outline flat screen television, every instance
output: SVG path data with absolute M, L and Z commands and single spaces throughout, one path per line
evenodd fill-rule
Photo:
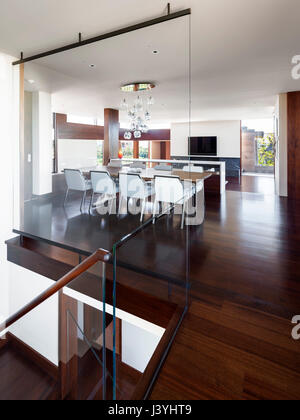
M 198 155 L 217 156 L 217 137 L 215 136 L 209 136 L 203 137 L 190 137 L 189 140 L 189 155 Z

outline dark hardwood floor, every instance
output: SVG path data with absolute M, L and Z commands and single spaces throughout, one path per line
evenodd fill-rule
M 264 175 L 260 174 L 255 176 L 253 175 L 243 175 L 239 178 L 235 177 L 227 177 L 228 183 L 226 187 L 226 191 L 236 191 L 253 193 L 257 193 L 267 195 L 275 195 L 275 183 L 274 176 Z
M 211 199 L 207 201 L 207 215 L 203 229 L 198 231 L 198 240 L 193 239 L 191 246 L 191 276 L 192 284 L 190 308 L 151 395 L 153 399 L 300 399 L 300 341 L 293 341 L 291 334 L 292 328 L 291 319 L 300 312 L 300 204 L 286 199 L 263 195 L 228 191 L 221 201 Z
M 291 336 L 292 327 L 291 318 L 300 313 L 300 206 L 298 202 L 276 197 L 273 193 L 262 194 L 251 177 L 246 184 L 242 182 L 226 192 L 222 198 L 210 196 L 206 201 L 206 219 L 203 226 L 189 228 L 189 235 L 191 259 L 191 305 L 151 394 L 153 399 L 300 399 L 300 341 L 294 341 Z M 147 232 L 131 241 L 123 250 L 122 259 L 131 267 L 135 264 L 139 271 L 143 267 L 171 278 L 183 279 L 185 263 L 182 253 L 185 239 L 184 233 L 179 228 L 179 217 L 163 219 L 157 227 L 150 227 Z M 52 207 L 45 201 L 40 213 L 46 211 L 53 226 L 52 232 L 47 232 L 47 225 L 39 225 L 38 202 L 34 210 L 36 227 L 27 220 L 28 226 L 41 231 L 43 235 L 53 235 L 71 243 L 74 238 L 71 234 L 76 230 L 75 240 L 82 240 L 81 247 L 85 251 L 90 244 L 96 245 L 108 240 L 107 231 L 114 227 L 113 219 L 101 225 L 98 218 L 78 214 L 71 206 L 68 218 L 61 220 L 61 210 Z M 125 218 L 120 230 L 130 227 Z M 132 281 L 138 283 L 137 275 Z
M 16 227 L 15 232 L 36 240 L 45 242 L 84 255 L 91 255 L 98 247 L 111 251 L 115 243 L 141 226 L 139 215 L 124 214 L 120 216 L 107 214 L 102 216 L 95 211 L 89 216 L 88 211 L 88 199 L 84 212 L 80 213 L 80 194 L 73 193 L 64 209 L 63 204 L 64 195 L 60 194 L 48 197 L 43 197 L 26 202 L 21 225 Z M 185 281 L 186 275 L 186 266 L 185 251 L 187 244 L 187 238 L 185 230 L 180 229 L 181 216 L 177 214 L 166 217 L 162 220 L 157 221 L 156 225 L 150 225 L 118 250 L 118 264 L 133 270 L 154 276 L 180 282 Z M 149 214 L 145 216 L 145 221 L 151 217 L 151 203 L 149 203 Z M 172 264 L 172 260 L 176 260 L 176 265 Z
M 0 349 L 0 400 L 55 400 L 58 396 L 58 392 L 57 381 L 31 361 L 13 346 L 9 343 Z

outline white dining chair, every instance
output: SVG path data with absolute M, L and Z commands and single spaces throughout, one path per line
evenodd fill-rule
M 195 187 L 189 182 L 187 187 L 181 182 L 180 178 L 176 176 L 172 176 L 156 175 L 154 179 L 155 191 L 155 199 L 153 209 L 153 225 L 156 221 L 157 208 L 160 203 L 164 203 L 176 205 L 182 205 L 181 230 L 184 227 L 185 215 L 187 207 L 187 203 L 192 197 L 195 193 Z
M 155 170 L 164 171 L 172 171 L 172 165 L 169 165 L 161 163 L 161 164 L 156 165 L 154 168 Z
M 107 171 L 90 171 L 91 178 L 92 192 L 89 209 L 89 213 L 91 213 L 91 209 L 93 204 L 95 194 L 99 194 L 108 199 L 112 205 L 113 201 L 117 198 L 118 187 L 111 176 Z M 111 205 L 110 207 L 110 213 L 111 211 Z
M 204 172 L 204 168 L 200 166 L 188 165 L 183 167 L 183 171 L 190 172 L 202 173 Z
M 126 200 L 126 206 L 129 199 L 141 200 L 142 205 L 141 209 L 141 213 L 140 220 L 142 222 L 146 207 L 146 203 L 149 196 L 150 197 L 154 194 L 154 190 L 151 184 L 146 183 L 139 174 L 129 173 L 119 173 L 119 193 L 120 191 L 119 200 L 119 215 L 121 212 L 123 200 Z
M 142 162 L 133 162 L 130 166 L 130 168 L 145 169 L 146 169 L 146 163 Z
M 87 190 L 88 191 L 92 189 L 91 183 L 92 182 L 85 179 L 80 170 L 74 169 L 65 169 L 64 171 L 66 183 L 67 185 L 67 189 L 64 201 L 64 207 L 65 207 L 70 189 L 72 191 L 79 191 L 83 192 L 83 196 L 81 201 L 80 210 L 82 213 L 82 209 L 85 202 Z
M 183 168 L 183 171 L 189 172 L 200 173 L 204 173 L 204 168 L 200 166 L 188 165 Z M 204 182 L 203 180 L 199 180 L 196 184 L 196 191 L 197 193 L 201 191 L 204 187 Z
M 108 164 L 107 166 L 110 168 L 122 168 L 123 165 L 122 160 L 111 160 Z

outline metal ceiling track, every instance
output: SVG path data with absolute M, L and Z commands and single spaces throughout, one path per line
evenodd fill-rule
M 167 14 L 157 18 L 140 23 L 120 29 L 110 32 L 91 38 L 84 40 L 82 39 L 82 35 L 83 34 L 79 33 L 79 38 L 78 42 L 66 45 L 62 47 L 41 53 L 25 58 L 22 51 L 20 60 L 16 61 L 11 64 L 15 65 L 19 65 L 28 62 L 36 60 L 70 50 L 94 43 L 111 38 L 152 26 L 176 19 L 184 16 L 191 15 L 191 8 L 187 9 L 173 13 L 171 13 L 170 4 L 168 4 L 167 9 Z

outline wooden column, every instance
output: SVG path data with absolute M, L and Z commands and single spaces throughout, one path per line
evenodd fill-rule
M 114 109 L 104 109 L 104 148 L 103 161 L 104 165 L 108 164 L 110 159 L 114 159 L 118 158 L 119 146 L 119 133 L 120 129 L 119 118 L 119 111 Z
M 76 300 L 64 294 L 62 290 L 59 293 L 59 332 L 60 336 L 59 341 L 59 359 L 60 381 L 60 388 L 62 401 L 68 396 L 71 400 L 77 400 L 78 396 L 78 329 L 74 321 L 68 313 L 69 311 L 77 322 L 78 316 L 78 304 Z
M 138 159 L 139 157 L 139 141 L 133 141 L 133 157 L 134 159 Z
M 166 144 L 165 142 L 161 142 L 160 145 L 160 152 L 161 156 L 160 159 L 166 159 Z
M 288 103 L 287 117 L 288 121 L 288 198 L 295 200 L 300 200 L 300 91 L 288 93 L 287 97 Z

